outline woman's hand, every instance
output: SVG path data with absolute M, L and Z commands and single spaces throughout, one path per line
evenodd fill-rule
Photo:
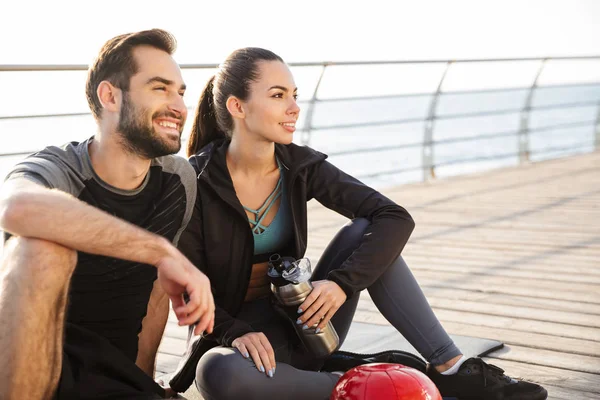
M 347 296 L 337 283 L 328 280 L 312 281 L 313 289 L 298 309 L 298 313 L 302 313 L 296 324 L 302 324 L 305 329 L 316 326 L 317 328 L 317 333 L 325 327 L 327 323 L 346 300 Z
M 237 338 L 232 342 L 232 346 L 238 349 L 245 358 L 251 357 L 256 367 L 259 371 L 264 372 L 267 376 L 272 377 L 275 372 L 276 363 L 273 349 L 267 337 L 261 332 L 251 332 Z

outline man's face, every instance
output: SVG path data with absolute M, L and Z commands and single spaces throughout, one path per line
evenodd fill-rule
M 129 90 L 123 92 L 119 121 L 117 130 L 121 135 L 122 143 L 127 150 L 141 157 L 149 159 L 179 152 L 181 145 L 181 134 L 187 115 L 187 109 L 183 101 L 183 95 L 185 91 L 185 85 L 178 65 L 168 53 L 148 46 L 142 46 L 135 49 L 133 53 L 138 66 L 138 73 L 131 77 Z

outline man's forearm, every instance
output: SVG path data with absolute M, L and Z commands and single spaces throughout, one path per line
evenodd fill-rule
M 33 183 L 9 183 L 12 187 L 4 191 L 0 203 L 0 228 L 16 236 L 30 237 L 51 241 L 76 250 L 154 265 L 168 251 L 169 245 L 167 240 L 89 205 L 62 191 L 47 189 Z

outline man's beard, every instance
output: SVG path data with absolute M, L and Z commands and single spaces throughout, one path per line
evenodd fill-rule
M 147 110 L 136 110 L 127 93 L 124 93 L 123 100 L 117 131 L 121 134 L 122 141 L 121 142 L 127 151 L 146 159 L 151 159 L 171 154 L 178 153 L 181 147 L 181 139 L 174 141 L 162 138 L 154 129 L 152 122 L 155 118 L 162 117 L 169 117 L 181 120 L 182 119 L 173 113 L 163 112 L 154 114 L 150 119 Z M 148 125 L 146 121 L 151 121 Z

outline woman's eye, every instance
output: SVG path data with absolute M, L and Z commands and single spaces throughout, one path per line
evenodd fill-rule
M 294 94 L 293 96 L 296 101 L 298 98 L 298 94 Z
M 271 97 L 277 98 L 281 98 L 283 97 L 283 93 L 278 93 L 274 95 Z
M 154 88 L 154 90 L 161 91 L 166 91 L 166 87 L 158 87 Z

